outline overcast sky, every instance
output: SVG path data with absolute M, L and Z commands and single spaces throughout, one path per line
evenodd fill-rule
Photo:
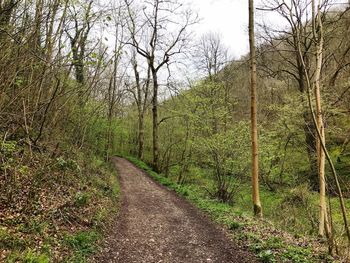
M 195 26 L 194 30 L 198 36 L 209 31 L 217 32 L 221 34 L 223 42 L 229 49 L 231 54 L 236 58 L 247 53 L 249 48 L 248 37 L 248 0 L 187 0 L 190 4 L 191 8 L 197 11 L 201 20 L 199 24 Z M 265 13 L 263 18 L 278 23 L 278 19 L 272 12 Z M 261 14 L 257 13 L 257 19 L 261 19 Z M 259 0 L 255 4 L 259 4 Z
M 198 36 L 208 31 L 212 31 L 221 33 L 223 42 L 226 44 L 234 58 L 238 58 L 247 53 L 249 48 L 248 37 L 248 0 L 185 0 L 190 4 L 191 8 L 197 11 L 201 20 L 199 24 L 195 26 L 194 30 Z M 263 20 L 269 24 L 270 23 L 281 26 L 285 22 L 274 12 L 268 12 L 258 11 L 256 14 L 256 20 L 259 21 Z M 260 5 L 260 0 L 255 0 L 255 6 Z M 335 2 L 347 2 L 343 0 L 332 0 Z
M 197 11 L 201 20 L 199 24 L 195 26 L 194 30 L 198 36 L 209 31 L 217 32 L 221 34 L 223 42 L 230 48 L 230 52 L 235 58 L 247 52 L 248 48 L 247 23 L 248 21 L 248 1 L 244 0 L 186 0 L 191 3 L 191 8 Z

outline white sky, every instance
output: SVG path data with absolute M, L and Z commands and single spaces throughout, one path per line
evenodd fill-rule
M 217 32 L 221 34 L 224 44 L 228 47 L 231 54 L 235 59 L 247 53 L 249 48 L 248 35 L 248 0 L 186 0 L 190 4 L 191 8 L 197 11 L 201 20 L 200 23 L 193 28 L 195 32 L 199 35 L 209 31 Z M 281 19 L 277 15 L 272 12 L 264 12 L 264 18 L 261 12 L 256 12 L 256 21 L 263 20 L 278 24 L 281 23 Z M 259 6 L 260 0 L 255 1 L 255 6 Z
M 233 58 L 238 58 L 247 53 L 249 48 L 248 37 L 248 0 L 186 0 L 189 4 L 191 8 L 198 12 L 201 22 L 193 28 L 197 36 L 209 31 L 217 32 L 221 34 L 224 44 L 228 47 Z M 263 20 L 269 24 L 273 24 L 281 26 L 286 22 L 278 16 L 275 12 L 270 12 L 256 11 L 256 20 L 261 21 Z M 255 6 L 260 5 L 260 0 L 255 0 Z M 333 0 L 333 2 L 347 2 L 343 0 Z
M 248 37 L 247 33 L 248 15 L 248 0 L 186 0 L 191 3 L 191 8 L 197 11 L 201 20 L 199 24 L 194 26 L 193 31 L 195 31 L 197 36 L 209 31 L 217 32 L 221 34 L 223 42 L 229 49 L 231 54 L 236 58 L 248 52 Z

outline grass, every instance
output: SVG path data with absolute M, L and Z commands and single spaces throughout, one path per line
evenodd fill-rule
M 17 233 L 14 233 L 7 230 L 9 229 L 2 227 L 4 228 L 0 228 L 0 250 L 11 249 L 11 250 L 18 249 L 23 249 L 28 245 L 28 241 L 26 240 Z
M 276 223 L 265 220 L 257 220 L 253 219 L 252 214 L 250 187 L 246 184 L 241 185 L 233 204 L 229 204 L 223 203 L 209 197 L 208 192 L 205 188 L 210 188 L 211 181 L 207 177 L 200 181 L 200 176 L 186 184 L 181 185 L 175 184 L 175 178 L 169 177 L 168 178 L 156 173 L 147 165 L 143 162 L 133 157 L 126 156 L 126 158 L 139 168 L 144 170 L 156 181 L 184 197 L 196 206 L 210 215 L 214 221 L 225 226 L 232 234 L 232 238 L 238 243 L 252 251 L 263 262 L 298 262 L 302 263 L 321 262 L 335 262 L 334 259 L 328 258 L 325 248 L 310 237 L 306 238 L 298 238 L 306 234 L 308 226 L 305 227 L 307 219 L 302 220 L 297 224 L 301 226 L 299 230 L 288 228 L 290 234 L 286 232 L 277 230 L 277 228 L 282 228 L 289 222 Z M 291 217 L 291 214 L 282 214 L 288 211 L 282 209 L 281 204 L 288 203 L 287 201 L 297 201 L 297 199 L 302 203 L 313 202 L 317 201 L 313 195 L 300 197 L 305 189 L 292 191 L 272 192 L 262 188 L 261 195 L 261 199 L 264 200 L 264 215 L 268 218 L 274 217 L 280 220 L 284 217 Z M 300 216 L 308 217 L 302 205 L 294 207 Z
M 48 254 L 37 252 L 31 249 L 26 249 L 23 253 L 17 252 L 13 253 L 8 257 L 7 262 L 12 263 L 18 262 L 31 263 L 48 263 L 50 262 L 50 258 Z
M 64 242 L 62 242 L 72 249 L 73 253 L 73 257 L 72 255 L 67 261 L 68 262 L 85 262 L 90 255 L 94 253 L 97 249 L 96 242 L 101 238 L 101 234 L 95 231 L 92 230 L 88 231 L 81 231 L 72 235 L 72 234 L 65 235 Z

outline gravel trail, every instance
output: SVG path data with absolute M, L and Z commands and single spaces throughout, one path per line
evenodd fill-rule
M 107 238 L 105 239 L 101 253 L 95 257 L 94 262 L 142 263 L 196 263 L 257 262 L 252 254 L 239 248 L 229 240 L 224 231 L 210 221 L 208 217 L 188 202 L 154 181 L 145 173 L 123 158 L 114 158 L 114 163 L 119 175 L 121 191 L 121 207 L 115 224 L 110 230 Z

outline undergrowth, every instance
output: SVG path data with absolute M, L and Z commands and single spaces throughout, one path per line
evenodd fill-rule
M 119 191 L 118 181 L 114 170 L 111 166 L 101 159 L 90 153 L 72 149 L 68 151 L 53 156 L 45 152 L 33 152 L 30 158 L 28 153 L 22 153 L 26 148 L 14 143 L 1 148 L 2 158 L 0 180 L 1 193 L 0 198 L 0 262 L 30 262 L 35 263 L 58 262 L 85 262 L 90 255 L 96 251 L 96 243 L 102 236 L 105 225 L 115 210 Z

